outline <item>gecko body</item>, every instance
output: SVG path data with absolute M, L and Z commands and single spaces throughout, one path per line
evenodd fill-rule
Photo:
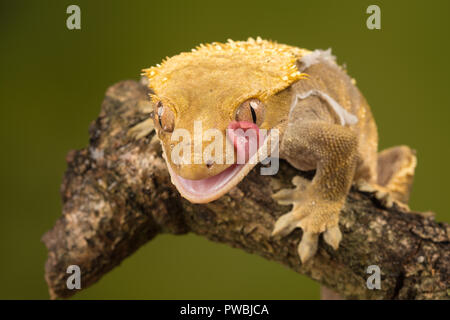
M 227 132 L 243 131 L 232 144 L 234 156 L 241 150 L 248 152 L 248 143 L 240 136 L 248 130 L 267 130 L 269 137 L 276 129 L 278 133 L 279 157 L 286 160 L 298 170 L 317 170 L 311 182 L 296 176 L 293 180 L 294 188 L 280 190 L 272 196 L 281 204 L 292 205 L 292 210 L 278 219 L 273 230 L 273 236 L 285 236 L 298 227 L 304 231 L 298 247 L 299 256 L 304 263 L 317 252 L 318 236 L 323 233 L 324 241 L 337 250 L 342 236 L 338 225 L 340 213 L 352 183 L 356 183 L 362 191 L 373 192 L 389 207 L 394 202 L 407 204 L 416 162 L 414 152 L 406 146 L 394 147 L 379 153 L 377 129 L 368 103 L 344 68 L 338 65 L 330 50 L 308 50 L 263 40 L 251 38 L 247 41 L 207 44 L 165 60 L 161 65 L 143 70 L 152 92 L 154 127 L 160 140 L 172 181 L 182 196 L 194 203 L 204 203 L 216 200 L 238 184 L 255 165 L 251 160 L 253 154 L 248 154 L 244 163 L 228 163 L 204 158 L 203 153 L 210 140 L 202 141 L 200 147 L 191 141 L 176 143 L 175 132 L 196 138 L 195 125 L 201 123 L 200 135 L 207 135 L 208 130 L 213 129 L 225 136 Z M 142 131 L 148 132 L 151 124 L 147 122 L 132 129 L 138 137 Z M 212 154 L 231 152 L 224 143 L 215 149 Z M 177 148 L 183 149 L 183 162 L 173 157 Z M 258 142 L 257 148 L 266 143 L 267 139 Z

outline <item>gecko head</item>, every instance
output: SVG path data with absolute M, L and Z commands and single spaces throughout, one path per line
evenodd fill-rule
M 280 93 L 304 76 L 297 70 L 296 61 L 307 52 L 297 48 L 258 39 L 238 42 L 214 43 L 200 46 L 188 53 L 183 53 L 165 60 L 159 65 L 144 70 L 144 74 L 148 77 L 153 94 L 155 127 L 163 148 L 164 155 L 172 181 L 182 196 L 194 203 L 205 203 L 217 199 L 239 183 L 256 164 L 259 152 L 263 146 L 267 147 L 271 129 L 276 128 L 287 114 L 289 103 L 287 98 Z

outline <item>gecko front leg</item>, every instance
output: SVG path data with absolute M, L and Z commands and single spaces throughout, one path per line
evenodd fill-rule
M 281 148 L 282 156 L 295 167 L 302 167 L 298 164 L 305 161 L 315 166 L 317 172 L 311 183 L 306 187 L 300 183 L 298 178 L 294 181 L 297 185 L 295 189 L 280 191 L 272 196 L 282 204 L 292 204 L 293 208 L 290 212 L 280 217 L 275 224 L 273 235 L 286 235 L 296 228 L 302 228 L 303 236 L 298 248 L 300 259 L 304 263 L 316 253 L 318 245 L 318 238 L 320 233 L 324 233 L 324 240 L 336 250 L 341 240 L 341 233 L 338 226 L 339 214 L 344 205 L 346 197 L 352 182 L 356 166 L 357 152 L 357 136 L 348 127 L 322 122 L 297 123 L 290 123 L 283 137 Z

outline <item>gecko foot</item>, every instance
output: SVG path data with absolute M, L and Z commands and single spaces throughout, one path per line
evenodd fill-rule
M 392 208 L 395 204 L 400 210 L 408 212 L 411 210 L 408 205 L 402 202 L 397 200 L 387 188 L 379 185 L 373 184 L 363 181 L 359 181 L 356 183 L 356 187 L 359 191 L 372 194 L 385 208 Z
M 154 129 L 153 118 L 149 118 L 144 121 L 140 123 L 139 123 L 133 127 L 128 131 L 128 136 L 136 140 L 138 140 L 146 136 L 151 133 Z
M 292 232 L 295 228 L 301 228 L 303 231 L 303 235 L 298 247 L 298 254 L 303 264 L 316 254 L 318 246 L 318 240 L 320 233 L 324 233 L 324 238 L 325 242 L 332 246 L 334 250 L 337 250 L 342 236 L 338 225 L 339 213 L 344 203 L 331 201 L 315 200 L 313 196 L 309 196 L 306 187 L 307 181 L 299 177 L 294 177 L 293 182 L 296 187 L 295 189 L 283 189 L 272 196 L 282 205 L 293 204 L 292 210 L 279 218 L 275 224 L 272 236 L 285 236 Z
M 140 100 L 137 104 L 136 108 L 140 112 L 145 114 L 149 114 L 149 117 L 145 120 L 130 128 L 128 132 L 128 136 L 136 140 L 138 140 L 146 136 L 151 133 L 154 129 L 153 116 L 152 114 L 153 110 L 153 106 L 150 100 Z

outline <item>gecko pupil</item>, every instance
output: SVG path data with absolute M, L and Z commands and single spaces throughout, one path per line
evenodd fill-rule
M 256 123 L 256 119 L 257 121 L 256 116 L 256 114 L 254 109 L 250 104 L 250 107 L 252 118 L 253 123 L 257 124 Z
M 158 110 L 158 120 L 160 127 L 163 127 L 161 119 L 163 114 L 164 108 L 163 108 L 161 103 L 159 103 Z
M 252 122 L 259 126 L 263 123 L 264 119 L 264 106 L 262 102 L 255 98 L 251 98 L 243 102 L 239 107 L 236 112 L 235 117 L 237 121 L 245 121 Z

